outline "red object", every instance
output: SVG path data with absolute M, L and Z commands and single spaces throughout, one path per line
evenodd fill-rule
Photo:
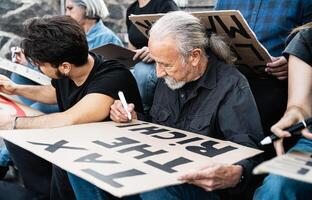
M 0 103 L 5 104 L 6 104 L 11 107 L 13 107 L 16 112 L 16 115 L 19 116 L 25 116 L 26 114 L 16 103 L 7 98 L 3 96 L 0 96 Z

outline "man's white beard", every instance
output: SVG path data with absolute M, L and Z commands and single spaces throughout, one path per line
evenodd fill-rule
M 177 81 L 171 77 L 167 76 L 163 77 L 165 81 L 165 82 L 170 89 L 175 90 L 183 87 L 186 83 L 185 81 Z

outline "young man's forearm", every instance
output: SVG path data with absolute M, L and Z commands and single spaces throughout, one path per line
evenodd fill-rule
M 22 96 L 31 100 L 36 101 L 43 103 L 49 104 L 53 104 L 57 103 L 56 94 L 55 89 L 50 85 L 45 86 L 37 85 L 17 85 L 14 93 L 17 95 Z

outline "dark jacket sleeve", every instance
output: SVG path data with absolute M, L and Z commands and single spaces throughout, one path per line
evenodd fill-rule
M 218 122 L 220 131 L 224 134 L 225 139 L 239 144 L 253 148 L 259 148 L 258 144 L 264 137 L 261 124 L 260 118 L 255 101 L 252 94 L 247 81 L 244 79 L 238 83 L 233 90 L 229 91 L 229 92 L 220 106 L 218 114 Z M 237 163 L 237 164 L 242 166 L 244 170 L 243 173 L 244 179 L 243 183 L 239 184 L 236 189 L 243 190 L 247 184 L 248 185 L 250 180 L 252 176 L 252 169 L 262 161 L 263 161 L 262 157 L 258 156 L 243 160 Z

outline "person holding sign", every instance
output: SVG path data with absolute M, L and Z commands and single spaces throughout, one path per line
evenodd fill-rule
M 145 112 L 149 111 L 153 101 L 154 93 L 157 80 L 155 69 L 155 65 L 153 60 L 150 56 L 149 50 L 147 46 L 148 40 L 135 25 L 130 21 L 128 17 L 133 14 L 135 15 L 146 14 L 166 13 L 170 11 L 178 10 L 177 6 L 173 0 L 137 0 L 128 7 L 126 17 L 127 15 L 126 22 L 129 40 L 128 48 L 135 51 L 136 55 L 132 58 L 135 60 L 140 60 L 140 62 L 134 66 L 133 73 L 136 79 L 142 99 Z
M 251 147 L 257 148 L 257 144 L 263 137 L 259 114 L 247 81 L 231 64 L 233 60 L 228 46 L 215 35 L 208 36 L 199 19 L 185 12 L 177 11 L 166 14 L 155 23 L 150 32 L 149 47 L 151 57 L 156 61 L 156 70 L 159 80 L 156 87 L 154 101 L 150 113 L 144 120 L 150 119 L 151 122 L 221 139 L 228 140 Z M 251 184 L 251 171 L 254 166 L 261 161 L 260 157 L 243 160 L 233 165 L 209 163 L 205 166 L 181 177 L 181 181 L 191 183 L 168 187 L 140 194 L 141 199 L 147 200 L 156 199 L 215 199 L 232 197 L 238 199 L 245 199 L 241 196 Z M 128 115 L 120 101 L 116 101 L 111 107 L 110 116 L 113 121 L 120 122 L 128 122 Z M 109 199 L 104 195 L 100 198 L 98 194 L 105 194 L 105 192 L 94 186 L 92 194 L 82 190 L 85 199 Z M 128 109 L 133 119 L 144 119 L 134 105 L 129 100 Z M 208 147 L 203 147 L 202 151 L 209 151 Z M 87 183 L 90 188 L 91 183 Z
M 272 62 L 268 63 L 265 67 L 265 72 L 266 76 L 260 76 L 255 74 L 249 73 L 244 74 L 247 78 L 256 101 L 265 134 L 270 136 L 270 127 L 282 117 L 287 105 L 287 82 L 288 72 L 287 59 L 281 54 L 285 47 L 285 42 L 290 31 L 296 27 L 312 21 L 312 0 L 285 0 L 281 1 L 273 0 L 217 0 L 215 8 L 217 10 L 239 10 L 242 14 L 257 37 L 259 41 L 268 51 L 271 55 Z M 268 150 L 266 157 L 270 158 L 274 156 L 274 151 L 273 146 L 270 146 Z M 287 147 L 291 146 L 294 141 L 288 141 Z
M 272 126 L 271 131 L 282 139 L 275 142 L 274 146 L 278 155 L 284 154 L 283 139 L 292 136 L 286 131 L 282 130 L 308 117 L 312 117 L 312 22 L 307 24 L 294 30 L 291 34 L 296 34 L 295 36 L 288 45 L 284 52 L 285 57 L 287 57 L 289 61 L 289 89 L 287 109 L 284 115 L 279 122 Z M 278 199 L 307 199 L 307 197 L 312 196 L 312 184 L 306 183 L 275 175 L 269 175 L 264 181 L 263 185 L 257 189 L 254 198 L 255 200 L 269 199 L 273 200 Z M 303 136 L 290 151 L 295 150 L 307 152 L 312 152 L 312 133 L 307 129 L 303 129 L 302 134 Z M 292 166 L 285 166 L 286 169 Z
M 95 48 L 99 46 L 111 43 L 118 45 L 123 46 L 123 45 L 119 38 L 108 28 L 103 24 L 103 20 L 107 17 L 109 13 L 105 4 L 103 0 L 66 0 L 66 15 L 69 15 L 79 23 L 85 31 L 89 49 Z M 23 103 L 31 107 L 44 113 L 52 113 L 59 111 L 57 104 L 53 105 L 45 104 L 39 102 L 35 102 L 20 96 Z M 9 163 L 11 163 L 10 155 L 4 146 L 0 151 L 0 178 L 5 176 L 6 172 L 7 172 Z M 15 73 L 12 73 L 11 78 L 12 81 L 18 84 L 29 85 L 37 85 L 36 83 L 26 78 Z M 30 65 L 26 60 L 20 48 L 15 48 L 13 53 L 15 62 L 25 65 Z M 34 67 L 33 65 L 28 67 Z
M 27 59 L 39 68 L 43 73 L 52 78 L 51 85 L 42 86 L 24 85 L 15 84 L 11 80 L 4 76 L 0 76 L 0 92 L 12 95 L 20 95 L 33 100 L 49 104 L 58 104 L 60 112 L 51 114 L 47 114 L 34 117 L 17 117 L 0 112 L 0 129 L 24 129 L 47 128 L 59 127 L 71 125 L 109 120 L 109 115 L 110 107 L 118 97 L 118 91 L 124 91 L 127 101 L 134 101 L 139 110 L 143 111 L 139 93 L 135 80 L 130 71 L 126 69 L 119 62 L 112 60 L 104 60 L 104 58 L 88 51 L 88 46 L 84 30 L 81 27 L 75 20 L 68 16 L 54 16 L 50 17 L 35 18 L 29 21 L 25 27 L 24 36 L 21 46 Z M 6 145 L 12 157 L 14 162 L 21 174 L 26 188 L 47 198 L 56 199 L 75 199 L 68 181 L 67 173 L 59 168 L 27 151 L 6 141 Z

